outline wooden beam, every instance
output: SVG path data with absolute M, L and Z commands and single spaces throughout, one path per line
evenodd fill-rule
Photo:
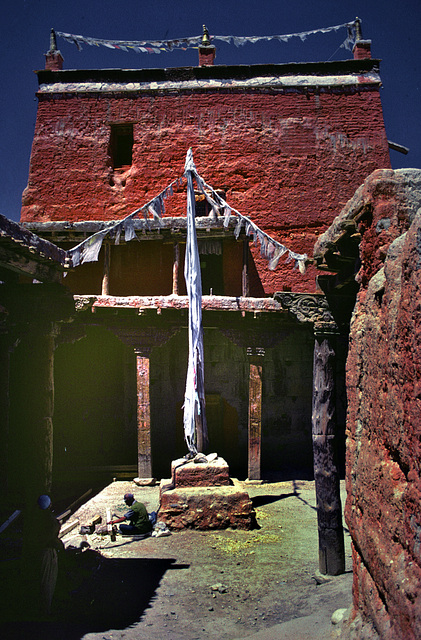
M 23 226 L 11 220 L 0 214 L 0 241 L 3 246 L 8 246 L 19 253 L 24 252 L 26 256 L 28 252 L 33 254 L 35 260 L 38 258 L 45 261 L 50 261 L 63 269 L 66 262 L 66 251 L 52 243 L 36 235 Z
M 388 140 L 388 145 L 390 149 L 397 151 L 405 155 L 407 155 L 409 152 L 409 148 L 405 146 L 399 144 Z
M 29 253 L 26 255 L 17 252 L 12 248 L 8 248 L 4 246 L 0 246 L 0 265 L 19 274 L 24 275 L 42 282 L 60 282 L 62 277 L 62 271 L 57 263 L 48 264 L 38 261 L 35 256 Z
M 60 539 L 66 535 L 74 529 L 79 526 L 80 522 L 79 519 L 76 519 L 72 521 L 67 523 L 60 528 L 60 531 L 58 536 Z
M 20 514 L 21 512 L 21 510 L 15 510 L 9 518 L 1 525 L 0 529 L 0 533 L 2 533 Z

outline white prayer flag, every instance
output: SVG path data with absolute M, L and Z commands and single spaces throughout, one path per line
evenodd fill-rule
M 191 149 L 187 153 L 185 167 L 185 175 L 187 179 L 187 234 L 184 273 L 189 302 L 189 321 L 188 326 L 189 348 L 188 365 L 184 405 L 184 427 L 185 439 L 190 452 L 195 455 L 197 451 L 196 421 L 200 421 L 202 425 L 203 442 L 207 442 L 207 432 L 205 412 L 204 375 L 204 360 L 202 314 L 202 293 L 201 272 L 195 221 L 195 198 L 193 184 L 193 172 L 196 172 Z

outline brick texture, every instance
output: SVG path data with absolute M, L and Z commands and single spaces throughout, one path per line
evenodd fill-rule
M 183 172 L 186 150 L 192 146 L 197 169 L 209 184 L 225 191 L 228 202 L 243 214 L 250 216 L 257 225 L 294 251 L 310 255 L 314 243 L 367 175 L 377 168 L 390 166 L 379 93 L 376 87 L 366 87 L 356 90 L 336 88 L 333 92 L 307 93 L 300 89 L 277 93 L 253 91 L 158 94 L 65 94 L 40 95 L 28 185 L 24 192 L 21 220 L 27 222 L 57 221 L 106 220 L 122 218 L 149 200 Z M 271 272 L 257 250 L 252 251 L 265 295 L 288 286 L 297 291 L 314 291 L 315 271 L 311 267 L 304 278 L 289 265 Z M 124 170 L 113 170 L 110 154 L 110 128 L 114 123 L 133 123 L 133 164 Z M 185 194 L 179 192 L 168 203 L 167 215 L 185 215 Z

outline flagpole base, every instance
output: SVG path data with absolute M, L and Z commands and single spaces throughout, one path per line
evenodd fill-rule
M 256 526 L 256 517 L 250 497 L 238 480 L 229 478 L 229 467 L 225 460 L 214 454 L 207 455 L 197 454 L 193 459 L 183 458 L 173 461 L 171 466 L 172 478 L 167 480 L 161 480 L 160 489 L 160 505 L 158 517 L 169 529 L 178 530 L 188 528 L 204 530 L 224 529 L 228 528 L 251 529 Z

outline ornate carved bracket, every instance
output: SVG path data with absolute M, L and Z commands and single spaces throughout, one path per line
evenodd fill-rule
M 278 292 L 274 294 L 274 299 L 278 302 L 301 322 L 316 324 L 316 322 L 335 322 L 329 307 L 326 297 L 322 294 L 293 293 L 289 292 Z
M 339 330 L 332 313 L 327 298 L 322 294 L 315 294 L 283 292 L 274 293 L 274 299 L 292 314 L 300 323 L 309 323 L 313 324 L 314 332 L 316 335 L 321 334 L 338 334 Z

